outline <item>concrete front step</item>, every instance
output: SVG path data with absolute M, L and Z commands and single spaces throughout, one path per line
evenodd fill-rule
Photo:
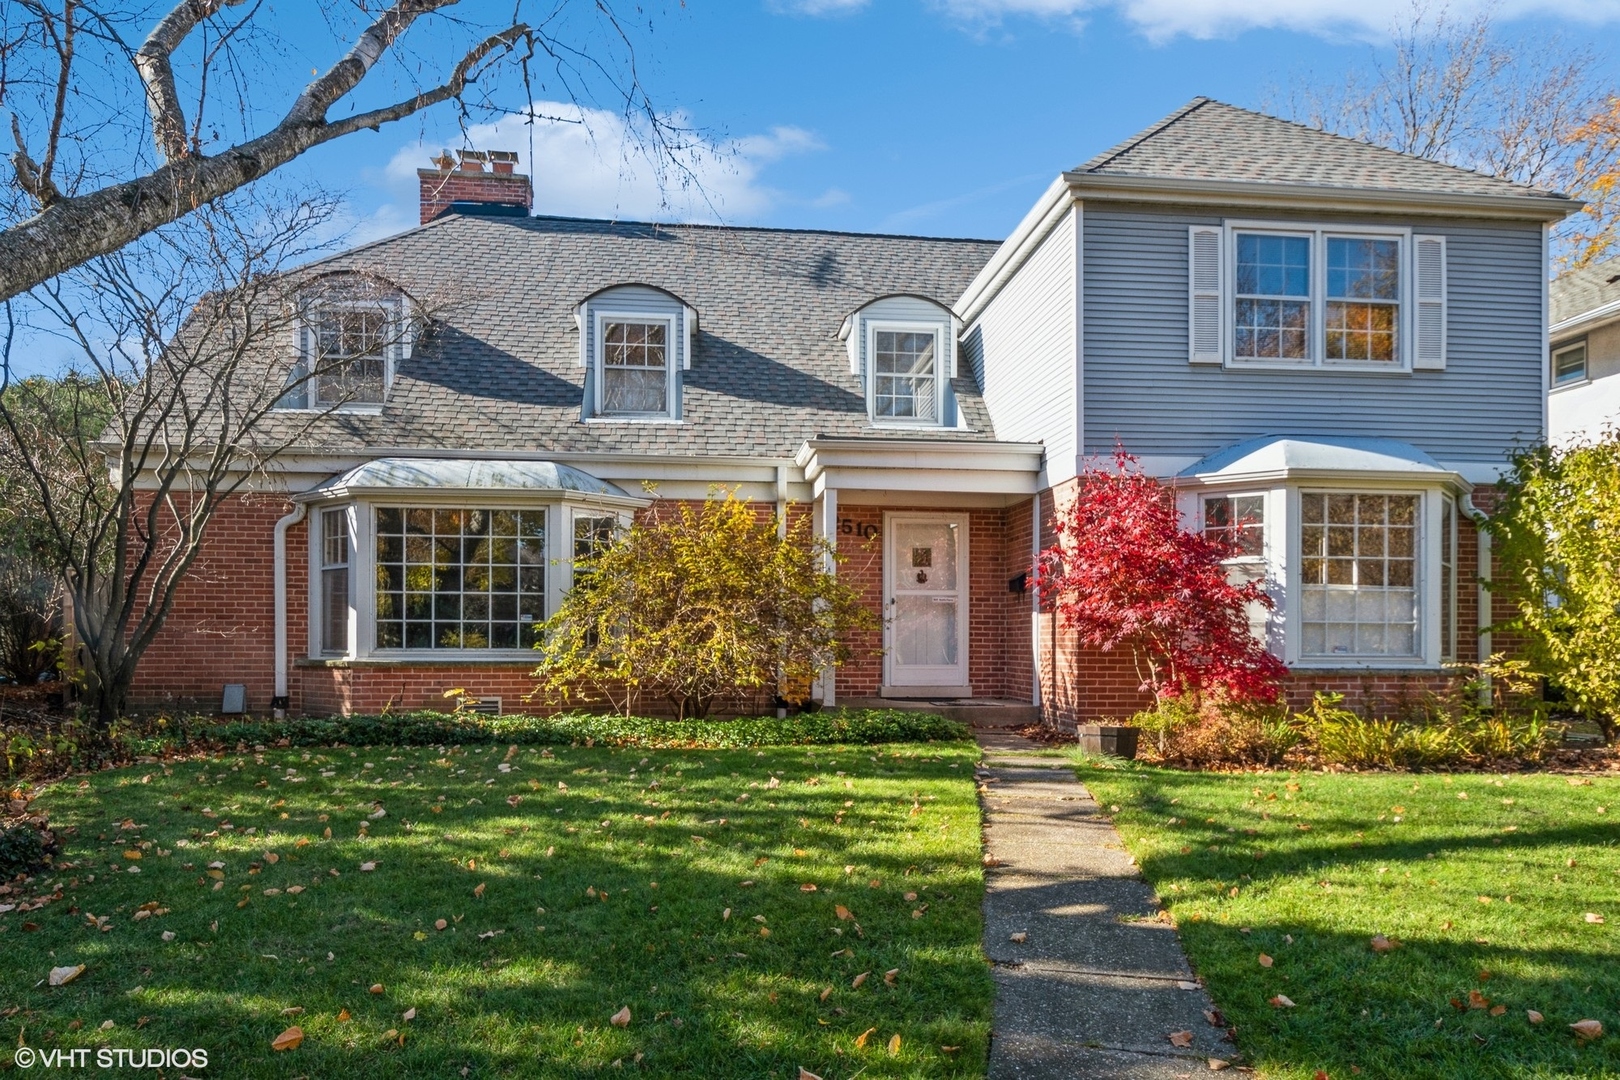
M 1023 702 L 977 698 L 926 699 L 893 698 L 846 698 L 839 703 L 850 708 L 888 708 L 929 712 L 982 729 L 1014 729 L 1040 722 L 1040 710 L 1038 706 Z

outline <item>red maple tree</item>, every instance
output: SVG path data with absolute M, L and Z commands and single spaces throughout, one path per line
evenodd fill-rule
M 1247 609 L 1250 604 L 1273 605 L 1260 580 L 1234 584 L 1223 561 L 1238 554 L 1237 529 L 1207 534 L 1183 530 L 1171 493 L 1154 479 L 1142 474 L 1135 458 L 1116 447 L 1113 469 L 1091 466 L 1081 472 L 1077 496 L 1054 520 L 1055 543 L 1041 553 L 1036 576 L 1043 600 L 1051 603 L 1062 625 L 1076 630 L 1083 644 L 1106 651 L 1130 648 L 1144 689 L 1158 700 L 1213 691 L 1228 701 L 1276 701 L 1285 667 L 1250 632 Z

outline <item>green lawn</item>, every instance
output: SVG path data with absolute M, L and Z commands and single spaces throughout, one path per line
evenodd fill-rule
M 1080 759 L 1079 774 L 1120 828 L 1130 849 L 1176 920 L 1194 966 L 1238 1032 L 1238 1044 L 1265 1078 L 1440 1077 L 1620 1077 L 1620 778 L 1582 781 L 1547 775 L 1194 774 L 1137 765 L 1103 769 Z M 1587 1018 L 1603 1023 L 1605 1037 L 1580 1046 L 1568 1025 Z M 1370 944 L 1380 933 L 1396 946 L 1380 954 Z M 1268 1003 L 1279 993 L 1296 1003 L 1292 1009 Z M 1528 1009 L 1546 1018 L 1532 1025 Z
M 796 1077 L 801 1066 L 826 1078 L 983 1075 L 993 989 L 980 947 L 982 882 L 972 743 L 713 751 L 590 748 L 288 750 L 103 772 L 51 786 L 34 805 L 66 828 L 62 868 L 27 887 L 24 898 L 59 888 L 60 898 L 35 912 L 0 914 L 0 1045 L 14 1047 L 203 1047 L 210 1053 L 206 1075 L 238 1077 L 615 1076 Z M 84 964 L 84 975 L 59 989 L 39 984 L 53 967 Z M 292 1023 L 306 1032 L 300 1048 L 274 1053 L 270 1043 Z M 628 1027 L 609 1023 L 627 1005 Z

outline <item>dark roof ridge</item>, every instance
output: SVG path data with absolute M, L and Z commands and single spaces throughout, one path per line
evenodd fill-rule
M 784 233 L 798 235 L 824 235 L 879 239 L 916 240 L 932 242 L 985 244 L 1002 244 L 1002 239 L 975 237 L 951 237 L 896 233 L 874 232 L 846 229 L 826 229 L 779 226 L 758 226 L 697 222 L 665 222 L 630 219 L 581 217 L 568 215 L 533 214 L 521 219 L 511 220 L 572 222 L 653 229 L 703 230 L 733 232 Z M 449 211 L 441 217 L 454 216 L 454 211 Z
M 1200 95 L 1148 128 L 1138 132 L 1087 160 L 1071 171 L 1078 172 L 1089 172 L 1098 169 L 1163 131 L 1205 105 L 1218 102 L 1206 96 Z

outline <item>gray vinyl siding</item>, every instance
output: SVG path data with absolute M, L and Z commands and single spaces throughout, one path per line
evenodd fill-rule
M 1074 475 L 1078 421 L 1076 232 L 1078 212 L 1067 214 L 991 301 L 963 336 L 963 356 L 980 386 L 999 440 L 1046 443 L 1046 484 L 1057 483 Z
M 1281 215 L 1244 210 L 1223 215 L 1202 209 L 1089 206 L 1085 210 L 1084 291 L 1084 428 L 1087 453 L 1107 453 L 1117 437 L 1129 452 L 1144 456 L 1201 456 L 1246 438 L 1264 434 L 1380 436 L 1407 441 L 1442 461 L 1501 462 L 1514 443 L 1540 440 L 1542 433 L 1543 251 L 1540 224 L 1473 220 L 1302 217 L 1298 220 L 1409 226 L 1415 232 L 1448 238 L 1447 369 L 1403 374 L 1229 369 L 1188 364 L 1188 226 L 1241 219 L 1287 220 Z
M 944 379 L 941 427 L 955 427 L 958 423 L 958 411 L 955 393 L 950 378 L 953 369 L 955 345 L 954 324 L 949 309 L 924 298 L 909 296 L 889 296 L 873 302 L 858 313 L 852 334 L 857 366 L 870 401 L 871 392 L 868 329 L 872 323 L 898 323 L 931 324 L 939 329 L 939 377 Z
M 596 317 L 598 313 L 636 314 L 671 318 L 672 339 L 669 343 L 674 383 L 674 418 L 682 415 L 682 377 L 687 346 L 685 305 L 681 301 L 658 289 L 639 285 L 627 285 L 606 290 L 590 298 L 586 304 L 583 330 L 587 361 L 581 417 L 592 416 L 595 400 L 596 332 Z

